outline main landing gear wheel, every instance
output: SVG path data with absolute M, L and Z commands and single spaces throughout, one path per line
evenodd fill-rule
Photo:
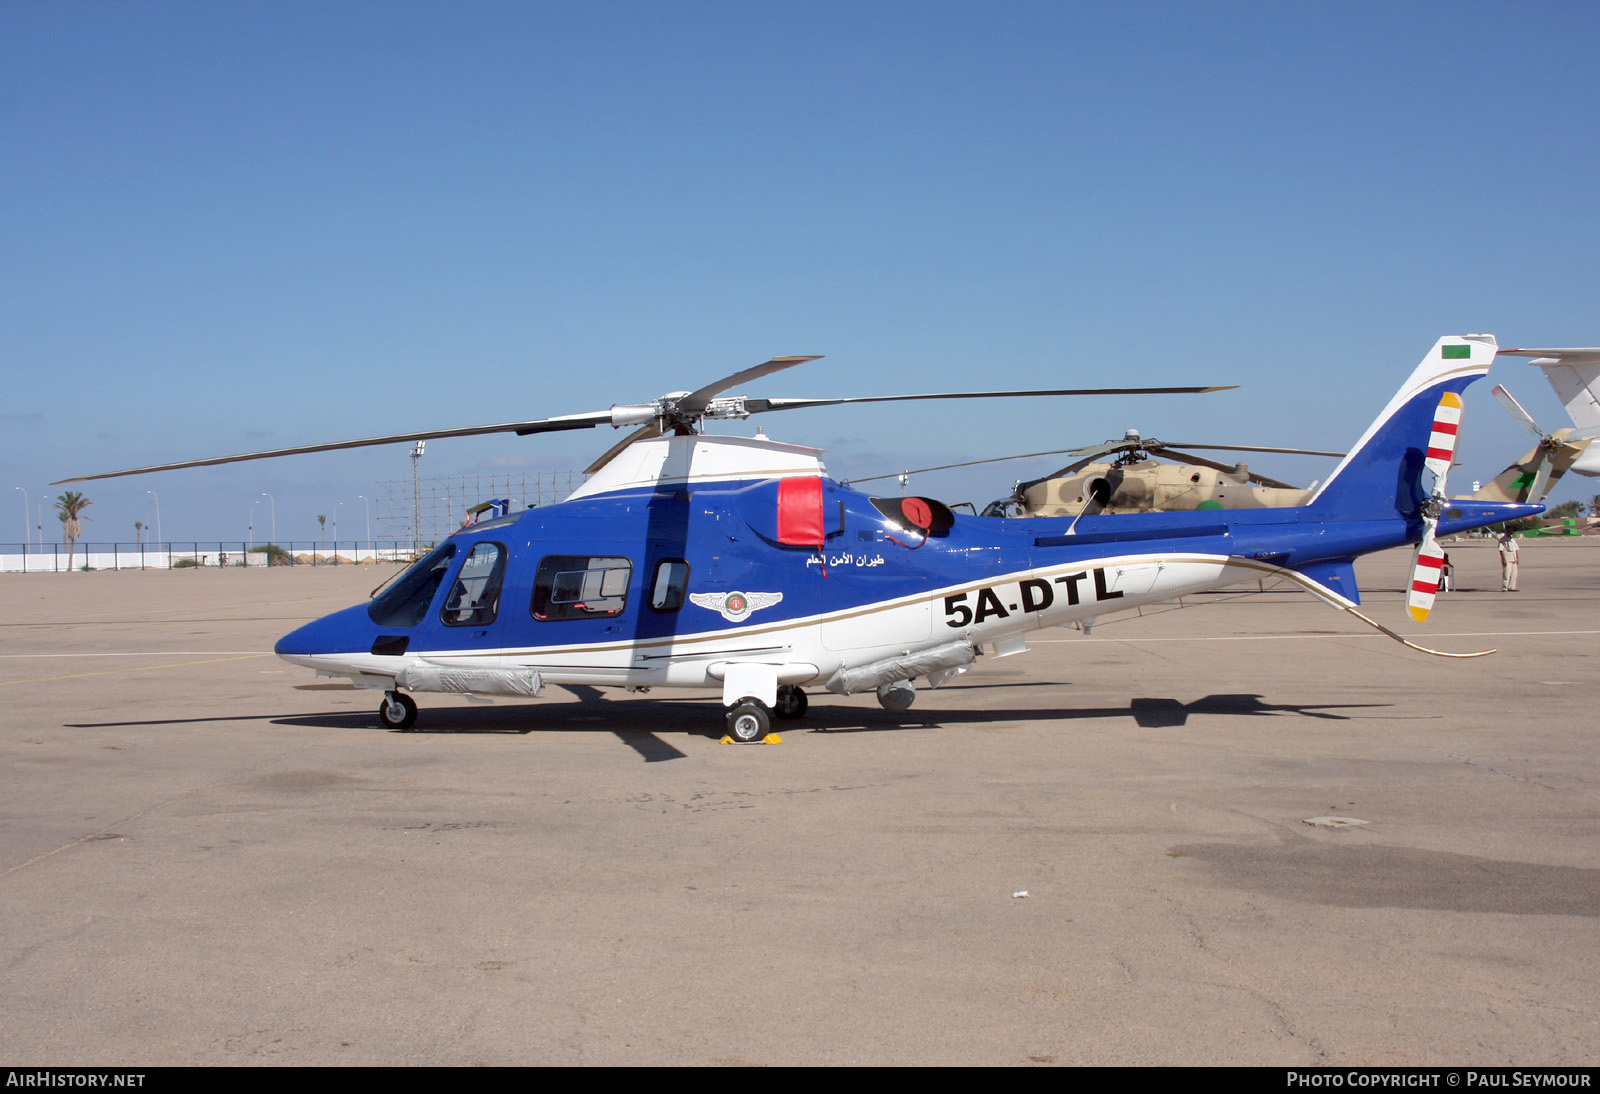
M 416 720 L 418 709 L 414 701 L 407 695 L 397 692 L 388 692 L 378 711 L 379 720 L 386 728 L 403 731 L 409 729 Z
M 892 712 L 902 712 L 909 709 L 914 703 L 916 696 L 915 684 L 908 679 L 885 684 L 878 688 L 877 693 L 878 700 L 883 708 Z
M 751 698 L 747 698 L 731 708 L 726 716 L 727 734 L 738 742 L 747 743 L 761 740 L 769 733 L 771 725 L 771 712 L 761 701 Z
M 773 713 L 780 719 L 791 720 L 803 717 L 808 708 L 808 697 L 800 687 L 793 685 L 782 685 L 778 689 Z

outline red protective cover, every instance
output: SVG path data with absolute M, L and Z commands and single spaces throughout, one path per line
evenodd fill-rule
M 795 477 L 780 479 L 777 506 L 777 536 L 780 543 L 786 545 L 821 547 L 825 541 L 822 481 L 819 477 Z
M 902 514 L 918 529 L 926 532 L 932 527 L 933 521 L 932 509 L 925 500 L 919 497 L 907 497 L 902 500 L 901 505 Z

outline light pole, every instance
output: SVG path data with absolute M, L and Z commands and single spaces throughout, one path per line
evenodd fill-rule
M 250 504 L 249 511 L 249 535 L 247 551 L 247 555 L 253 552 L 253 520 L 254 506 L 259 503 L 259 499 L 253 499 Z
M 159 550 L 163 539 L 161 528 L 161 521 L 159 499 L 158 494 L 153 490 L 146 490 L 146 493 L 152 496 L 155 501 L 157 524 L 158 548 Z
M 29 495 L 25 488 L 19 487 L 14 487 L 15 490 L 19 490 L 24 493 L 24 528 L 25 532 L 24 551 L 24 557 L 32 541 L 31 535 L 27 521 L 30 515 L 30 504 Z
M 276 544 L 275 519 L 275 500 L 271 494 L 263 492 L 262 496 L 269 498 L 270 512 L 271 516 L 270 518 L 271 544 Z
M 370 517 L 370 501 L 363 496 L 358 495 L 358 500 L 363 500 L 366 517 L 365 529 L 366 527 L 366 538 L 369 551 L 373 547 L 371 538 Z
M 338 549 L 338 509 L 342 502 L 336 502 L 333 510 L 332 517 L 335 539 L 334 556 L 333 561 L 336 566 L 339 562 Z

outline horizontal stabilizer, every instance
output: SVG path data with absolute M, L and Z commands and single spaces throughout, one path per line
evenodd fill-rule
M 1301 575 L 1322 588 L 1353 604 L 1360 604 L 1360 596 L 1351 559 L 1318 561 L 1293 568 Z

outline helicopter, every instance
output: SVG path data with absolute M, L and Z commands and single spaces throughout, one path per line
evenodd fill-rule
M 1316 487 L 1300 488 L 1250 470 L 1245 463 L 1228 464 L 1178 448 L 1340 457 L 1345 453 L 1291 448 L 1170 442 L 1143 438 L 1137 429 L 1128 429 L 1122 439 L 1074 449 L 1055 450 L 963 462 L 850 480 L 847 486 L 896 477 L 904 487 L 912 475 L 1048 455 L 1071 455 L 1074 461 L 1048 475 L 1014 484 L 1012 495 L 990 502 L 980 515 L 1010 517 L 1069 517 L 1083 515 L 1253 508 L 1280 508 L 1306 504 Z M 1158 462 L 1157 455 L 1190 461 L 1181 465 Z
M 1244 462 L 1231 465 L 1181 449 L 1339 457 L 1345 453 L 1281 447 L 1170 442 L 1143 437 L 1138 429 L 1128 429 L 1121 439 L 1074 449 L 1061 449 L 966 461 L 849 480 L 847 486 L 895 478 L 904 489 L 913 475 L 1051 455 L 1070 455 L 1074 460 L 1051 474 L 1014 483 L 1011 495 L 994 500 L 981 510 L 982 515 L 1012 517 L 1063 517 L 1199 510 L 1293 507 L 1306 504 L 1318 486 L 1298 487 L 1251 470 Z M 1600 437 L 1600 404 L 1590 390 L 1600 372 L 1600 348 L 1548 350 L 1499 350 L 1497 355 L 1546 356 L 1530 363 L 1544 367 L 1551 383 L 1568 404 L 1575 426 L 1546 433 L 1502 384 L 1491 392 L 1517 422 L 1538 439 L 1536 445 L 1467 497 L 1500 502 L 1541 503 L 1566 472 L 1600 476 L 1600 447 L 1590 451 L 1591 442 Z M 1189 461 L 1182 464 L 1164 463 L 1163 458 Z M 1580 427 L 1576 423 L 1589 420 L 1596 424 Z
M 1600 465 L 1595 459 L 1600 450 L 1591 455 L 1589 449 L 1593 438 L 1600 435 L 1600 429 L 1563 428 L 1545 434 L 1504 385 L 1497 385 L 1492 393 L 1515 419 L 1538 438 L 1535 446 L 1470 496 L 1486 500 L 1540 503 L 1568 471 L 1591 475 L 1600 474 Z M 1595 470 L 1583 470 L 1587 465 Z
M 1547 380 L 1568 411 L 1574 426 L 1545 433 L 1502 385 L 1495 389 L 1496 397 L 1522 426 L 1539 439 L 1540 460 L 1535 475 L 1545 474 L 1544 465 L 1591 477 L 1600 476 L 1600 447 L 1592 447 L 1591 442 L 1600 436 L 1600 357 L 1600 347 L 1544 349 L 1518 348 L 1499 350 L 1499 355 L 1533 358 L 1527 363 L 1542 369 Z M 1536 488 L 1530 500 L 1542 500 L 1543 494 Z
M 1493 388 L 1494 397 L 1520 425 L 1537 439 L 1534 447 L 1473 496 L 1494 500 L 1541 502 L 1566 472 L 1592 477 L 1600 476 L 1600 449 L 1592 445 L 1600 435 L 1600 399 L 1595 395 L 1600 379 L 1600 347 L 1551 349 L 1500 349 L 1497 355 L 1531 357 L 1529 364 L 1542 368 L 1548 382 L 1562 400 L 1574 425 L 1549 432 L 1544 431 L 1503 384 Z
M 919 398 L 807 399 L 721 398 L 723 391 L 818 358 L 781 356 L 692 392 L 673 392 L 652 402 L 520 423 L 374 438 L 111 472 L 100 478 L 312 451 L 491 432 L 531 433 L 608 424 L 638 428 L 594 463 L 592 476 L 564 502 L 479 521 L 444 540 L 370 600 L 303 625 L 278 641 L 274 652 L 289 662 L 384 693 L 378 720 L 393 730 L 414 726 L 419 692 L 531 699 L 547 685 L 720 688 L 727 735 L 739 743 L 763 740 L 777 720 L 804 717 L 810 687 L 841 695 L 870 692 L 891 712 L 911 707 L 918 679 L 934 689 L 972 668 L 981 651 L 1004 657 L 1026 650 L 1028 633 L 1056 625 L 1091 626 L 1098 616 L 1266 576 L 1282 577 L 1413 649 L 1453 657 L 1482 656 L 1428 650 L 1360 613 L 1352 560 L 1361 554 L 1419 542 L 1408 600 L 1412 618 L 1426 618 L 1441 556 L 1435 537 L 1537 513 L 1540 505 L 1445 500 L 1444 488 L 1459 419 L 1460 391 L 1487 371 L 1497 345 L 1491 335 L 1441 338 L 1308 504 L 1290 508 L 1150 514 L 1132 526 L 1122 518 L 1014 519 L 959 515 L 932 497 L 869 497 L 830 478 L 817 449 L 773 440 L 705 434 L 703 421 L 803 406 Z

